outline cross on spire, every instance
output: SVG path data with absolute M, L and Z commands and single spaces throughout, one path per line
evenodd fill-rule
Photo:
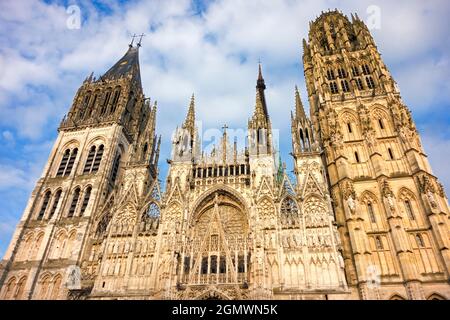
M 136 34 L 133 34 L 131 43 L 129 45 L 131 48 L 133 46 L 134 40 L 137 36 Z
M 139 35 L 140 38 L 138 44 L 136 44 L 140 47 L 141 46 L 142 38 L 146 35 L 142 33 L 143 34 Z

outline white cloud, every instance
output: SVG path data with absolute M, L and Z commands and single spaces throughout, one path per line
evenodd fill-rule
M 13 188 L 23 188 L 24 186 L 28 186 L 29 182 L 28 180 L 27 173 L 23 170 L 21 170 L 12 166 L 0 165 L 0 189 Z

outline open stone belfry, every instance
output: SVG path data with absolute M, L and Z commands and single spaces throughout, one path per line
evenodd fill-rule
M 409 109 L 402 101 L 397 85 L 383 62 L 367 26 L 355 15 L 349 19 L 337 10 L 324 13 L 311 24 L 308 39 L 303 41 L 303 61 L 310 113 L 307 117 L 298 89 L 294 91 L 291 130 L 294 179 L 290 178 L 284 166 L 277 161 L 269 107 L 265 95 L 266 87 L 261 65 L 257 74 L 255 106 L 247 128 L 247 146 L 239 151 L 236 141 L 231 142 L 225 125 L 220 143 L 210 153 L 203 150 L 196 122 L 195 97 L 191 98 L 184 122 L 177 127 L 172 138 L 172 152 L 164 192 L 159 188 L 158 169 L 161 137 L 156 134 L 157 105 L 144 95 L 140 78 L 139 45 L 131 44 L 123 57 L 98 79 L 90 75 L 77 91 L 71 108 L 60 124 L 58 136 L 42 175 L 35 187 L 1 265 L 0 274 L 0 299 L 450 299 L 449 207 L 443 187 L 432 173 Z

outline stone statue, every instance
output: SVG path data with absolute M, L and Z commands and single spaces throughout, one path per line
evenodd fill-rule
M 437 203 L 433 192 L 430 191 L 432 190 L 428 190 L 427 193 L 427 197 L 430 204 L 432 208 L 436 208 L 437 207 Z
M 353 197 L 354 196 L 349 196 L 347 199 L 347 204 L 352 214 L 353 212 L 354 214 L 356 207 L 356 202 Z
M 72 266 L 68 268 L 68 274 L 66 283 L 66 287 L 70 290 L 77 290 L 81 289 L 81 275 L 80 268 L 77 266 Z

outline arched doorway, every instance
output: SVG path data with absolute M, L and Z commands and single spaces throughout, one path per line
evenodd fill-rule
M 206 195 L 195 207 L 192 214 L 189 228 L 180 258 L 178 274 L 182 284 L 189 285 L 196 285 L 241 284 L 248 281 L 248 275 L 250 256 L 248 245 L 249 241 L 248 237 L 249 231 L 247 210 L 242 200 L 231 192 L 220 189 Z

